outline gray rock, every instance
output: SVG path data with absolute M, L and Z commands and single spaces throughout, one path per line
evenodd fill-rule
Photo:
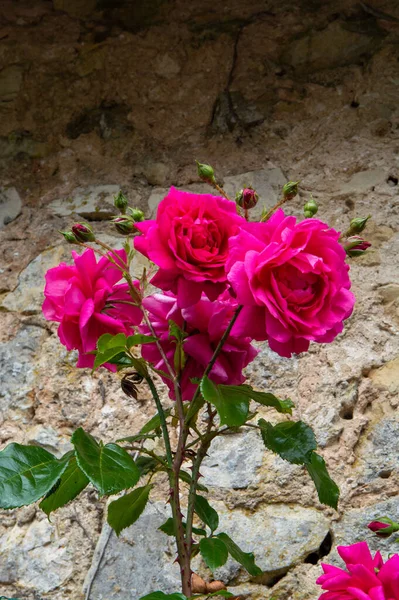
M 174 562 L 175 551 L 172 539 L 157 529 L 170 515 L 169 508 L 162 502 L 148 504 L 144 512 L 136 523 L 122 532 L 118 539 L 113 531 L 93 583 L 90 596 L 91 600 L 110 600 L 114 598 L 138 598 L 153 591 L 160 590 L 170 594 L 178 590 L 180 579 L 178 566 Z M 94 562 L 102 550 L 109 536 L 109 529 L 107 525 L 103 531 L 97 546 Z M 85 584 L 85 588 L 92 577 L 92 571 L 89 571 Z
M 57 199 L 49 204 L 49 209 L 53 211 L 55 215 L 63 217 L 76 214 L 83 218 L 91 220 L 106 220 L 116 214 L 116 210 L 113 205 L 114 197 L 120 190 L 120 186 L 116 185 L 98 185 L 85 188 L 80 187 L 76 189 L 70 197 Z
M 104 553 L 94 579 L 90 599 L 95 600 L 110 600 L 114 598 L 128 597 L 137 598 L 152 591 L 159 590 L 170 593 L 179 589 L 179 573 L 177 565 L 173 563 L 175 552 L 173 540 L 157 529 L 170 514 L 169 508 L 159 501 L 147 506 L 143 514 L 136 523 L 124 531 L 118 539 L 112 532 L 108 544 L 109 528 L 105 527 L 98 543 L 94 559 L 95 566 L 100 555 Z M 283 572 L 305 558 L 308 554 L 317 550 L 329 531 L 329 522 L 320 512 L 314 509 L 281 505 L 259 506 L 252 515 L 240 510 L 230 512 L 223 502 L 211 502 L 219 513 L 220 521 L 219 531 L 223 531 L 239 542 L 244 551 L 255 551 L 257 562 L 262 569 L 272 577 L 275 573 Z M 242 568 L 234 561 L 229 559 L 225 566 L 215 572 L 215 577 L 220 578 L 227 583 L 235 579 Z M 198 556 L 193 563 L 193 569 L 208 578 L 207 570 Z M 86 580 L 86 588 L 94 572 L 93 567 Z M 280 550 L 284 541 L 284 551 Z
M 367 438 L 363 442 L 359 454 L 359 476 L 363 475 L 364 481 L 369 482 L 377 478 L 381 472 L 390 472 L 397 469 L 399 464 L 399 419 L 386 417 L 374 425 Z
M 333 526 L 334 542 L 334 548 L 325 562 L 333 562 L 338 565 L 342 565 L 342 561 L 337 554 L 336 547 L 340 545 L 350 545 L 354 543 L 366 540 L 372 552 L 380 551 L 386 558 L 388 554 L 396 551 L 391 538 L 385 539 L 370 534 L 367 528 L 367 524 L 380 517 L 387 516 L 395 520 L 399 520 L 399 507 L 396 499 L 390 500 L 362 507 L 358 509 L 346 511 L 341 521 L 340 521 Z
M 21 586 L 39 593 L 47 593 L 57 588 L 65 582 L 73 573 L 73 563 L 64 539 L 57 537 L 55 527 L 46 518 L 41 521 L 34 521 L 28 528 L 16 525 L 5 534 L 0 540 L 0 581 L 5 584 L 17 583 Z
M 324 29 L 317 31 L 312 31 L 290 44 L 288 49 L 283 56 L 284 62 L 291 65 L 300 72 L 309 71 L 310 75 L 314 71 L 334 68 L 357 62 L 372 54 L 378 49 L 381 39 L 381 34 L 376 30 L 373 35 L 367 35 L 363 33 L 349 30 L 344 23 L 334 21 Z
M 367 191 L 367 190 L 384 182 L 387 177 L 387 173 L 385 169 L 381 168 L 375 168 L 355 173 L 346 183 L 345 181 L 341 186 L 338 194 L 363 193 Z
M 18 285 L 15 290 L 6 295 L 1 304 L 4 309 L 11 311 L 19 311 L 25 314 L 29 314 L 40 313 L 42 304 L 44 299 L 43 293 L 45 278 L 45 274 L 48 269 L 57 266 L 61 261 L 69 262 L 71 259 L 71 247 L 64 244 L 43 252 L 38 256 L 20 273 Z
M 11 222 L 20 214 L 22 206 L 22 202 L 20 196 L 15 188 L 9 188 L 0 190 L 0 229 L 6 225 Z
M 260 505 L 250 514 L 239 509 L 228 511 L 222 502 L 211 502 L 219 514 L 220 520 L 219 531 L 223 531 L 236 541 L 245 552 L 254 551 L 257 565 L 270 577 L 283 572 L 302 561 L 311 553 L 317 551 L 329 531 L 329 522 L 323 514 L 315 509 L 281 504 L 267 505 Z M 225 566 L 217 570 L 215 574 L 216 578 L 228 582 L 235 580 L 241 568 L 235 561 L 229 559 Z
M 0 422 L 6 419 L 21 420 L 25 423 L 29 421 L 34 401 L 33 387 L 35 366 L 34 358 L 42 343 L 45 336 L 44 330 L 38 327 L 28 326 L 21 329 L 13 339 L 0 345 Z
M 236 434 L 215 438 L 213 441 L 207 457 L 204 461 L 201 471 L 204 477 L 203 481 L 206 486 L 210 486 L 235 489 L 242 489 L 258 482 L 257 470 L 261 465 L 265 450 L 263 443 L 259 435 L 255 432 L 251 430 L 243 434 Z

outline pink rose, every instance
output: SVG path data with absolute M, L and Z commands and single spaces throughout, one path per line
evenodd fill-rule
M 134 242 L 135 248 L 160 267 L 151 283 L 163 290 L 172 292 L 177 295 L 179 307 L 187 307 L 199 301 L 203 292 L 214 301 L 226 287 L 227 283 L 225 269 L 225 264 L 228 257 L 228 242 L 230 237 L 238 233 L 239 225 L 246 221 L 237 214 L 235 203 L 207 194 L 196 194 L 179 191 L 173 187 L 159 205 L 156 219 L 137 223 L 136 228 L 144 235 L 136 237 Z
M 288 216 L 280 209 L 265 223 L 247 223 L 237 235 L 230 239 L 230 252 L 226 267 L 229 281 L 236 294 L 238 303 L 244 306 L 237 323 L 237 329 L 257 340 L 267 340 L 271 349 L 280 355 L 287 357 L 307 350 L 311 340 L 321 343 L 330 342 L 343 330 L 343 321 L 351 315 L 354 303 L 354 296 L 349 290 L 351 284 L 348 274 L 349 267 L 345 262 L 345 251 L 338 241 L 339 233 L 317 219 L 306 219 L 297 224 L 295 216 Z
M 362 542 L 347 546 L 341 546 L 337 548 L 339 554 L 346 564 L 346 570 L 327 564 L 322 564 L 324 574 L 317 579 L 316 583 L 320 585 L 322 589 L 327 591 L 320 596 L 319 600 L 399 600 L 399 555 L 395 554 L 384 564 L 381 554 L 377 552 L 373 558 L 366 542 Z
M 210 301 L 204 294 L 199 303 L 188 308 L 178 309 L 176 296 L 169 294 L 157 294 L 145 298 L 144 305 L 149 313 L 149 317 L 169 362 L 173 366 L 174 362 L 175 342 L 169 336 L 169 320 L 175 321 L 181 328 L 185 322 L 185 331 L 189 334 L 184 343 L 184 351 L 187 357 L 181 380 L 183 399 L 187 401 L 191 400 L 196 389 L 197 385 L 192 383 L 190 379 L 201 377 L 237 307 L 237 304 L 226 291 L 217 301 Z M 219 356 L 209 375 L 210 379 L 217 383 L 240 385 L 245 379 L 242 370 L 254 359 L 258 351 L 250 345 L 251 339 L 247 337 L 238 337 L 232 334 L 227 339 Z M 167 373 L 166 366 L 155 344 L 147 344 L 142 346 L 142 357 L 159 369 Z M 171 379 L 163 378 L 170 390 L 170 397 L 175 398 Z M 147 327 L 143 325 L 140 328 L 143 333 L 148 333 Z
M 128 283 L 115 285 L 122 277 L 122 272 L 104 256 L 98 263 L 93 250 L 87 249 L 80 255 L 72 251 L 74 264 L 70 266 L 63 263 L 47 271 L 46 275 L 45 298 L 42 309 L 46 320 L 59 322 L 58 334 L 61 342 L 69 350 L 75 349 L 79 350 L 78 367 L 93 367 L 94 355 L 86 353 L 95 350 L 98 338 L 105 333 L 115 334 L 120 333 L 131 334 L 133 326 L 141 323 L 142 313 L 140 309 L 124 302 L 133 302 L 128 291 Z M 126 262 L 126 254 L 124 250 L 117 250 L 116 253 Z M 114 369 L 112 365 L 107 366 Z

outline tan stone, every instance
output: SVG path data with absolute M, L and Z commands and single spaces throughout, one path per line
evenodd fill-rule
M 399 392 L 399 357 L 395 358 L 395 359 L 388 362 L 381 367 L 370 372 L 369 377 L 373 380 L 375 384 L 381 387 L 386 388 L 392 393 L 396 393 Z

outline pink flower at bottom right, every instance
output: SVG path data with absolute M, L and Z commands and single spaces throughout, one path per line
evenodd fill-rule
M 322 564 L 324 574 L 319 577 L 316 582 L 326 591 L 320 596 L 319 600 L 399 600 L 399 554 L 394 554 L 385 563 L 379 551 L 373 557 L 366 542 L 361 542 L 348 546 L 340 546 L 336 549 L 346 565 L 346 570 L 329 564 Z

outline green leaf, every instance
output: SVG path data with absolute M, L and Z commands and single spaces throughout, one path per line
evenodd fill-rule
M 144 425 L 140 431 L 140 434 L 146 434 L 152 431 L 157 429 L 161 427 L 161 422 L 160 418 L 158 414 L 156 414 Z M 165 416 L 166 417 L 170 416 L 172 409 L 170 408 L 166 410 L 164 410 Z
M 98 339 L 97 346 L 98 351 L 102 353 L 106 351 L 111 348 L 119 347 L 123 349 L 126 345 L 126 336 L 122 333 L 114 335 L 108 333 L 103 335 Z
M 226 546 L 222 540 L 218 538 L 205 538 L 200 540 L 200 552 L 204 560 L 207 565 L 212 571 L 226 563 L 228 556 L 228 551 Z
M 324 459 L 314 451 L 311 456 L 310 462 L 306 464 L 306 467 L 315 484 L 320 502 L 336 509 L 337 507 L 340 493 L 337 485 L 331 478 L 328 473 Z
M 216 407 L 219 415 L 221 424 L 231 426 L 241 426 L 246 422 L 249 410 L 249 398 L 244 394 L 241 391 L 237 392 L 237 386 L 216 385 L 206 376 L 202 378 L 200 387 L 203 397 L 209 402 Z
M 138 488 L 116 500 L 110 503 L 108 510 L 107 520 L 109 525 L 113 528 L 118 536 L 122 530 L 131 525 L 138 519 L 144 510 L 148 500 L 152 485 L 148 485 Z
M 120 443 L 124 442 L 128 443 L 132 443 L 143 440 L 151 439 L 155 439 L 160 436 L 156 434 L 139 434 L 141 433 L 131 436 L 127 436 L 116 440 L 116 443 Z
M 153 592 L 148 595 L 145 596 L 140 598 L 139 600 L 188 600 L 186 596 L 180 593 L 176 593 L 168 595 L 167 595 L 160 591 L 156 591 L 158 592 Z
M 195 498 L 195 502 L 194 506 L 195 512 L 202 521 L 210 528 L 212 532 L 216 530 L 219 524 L 219 518 L 217 513 L 215 509 L 211 507 L 209 503 L 205 497 L 196 494 Z
M 68 453 L 59 460 L 53 455 L 40 447 L 28 446 L 12 443 L 0 452 L 0 508 L 8 509 L 15 508 L 33 503 L 41 498 L 53 487 L 67 467 L 72 452 Z
M 88 485 L 89 481 L 85 474 L 81 470 L 77 464 L 76 457 L 72 456 L 69 461 L 68 466 L 57 483 L 54 491 L 50 490 L 49 494 L 43 499 L 39 506 L 47 515 L 59 508 L 66 505 L 71 501 Z
M 254 554 L 250 552 L 248 553 L 243 552 L 239 547 L 226 533 L 220 533 L 216 536 L 223 541 L 231 557 L 244 567 L 250 575 L 255 576 L 262 574 L 262 570 L 255 564 Z
M 183 341 L 188 335 L 179 325 L 172 320 L 168 320 L 169 332 L 169 338 L 174 338 L 178 341 Z
M 247 385 L 242 385 L 240 386 L 229 386 L 230 388 L 234 388 L 241 392 L 260 404 L 264 406 L 271 407 L 275 408 L 278 412 L 292 414 L 292 408 L 295 406 L 291 399 L 281 400 L 274 395 L 270 393 L 262 392 L 254 390 L 251 386 Z
M 95 359 L 93 367 L 93 371 L 101 366 L 106 363 L 112 363 L 117 364 L 123 357 L 127 356 L 124 350 L 124 347 L 112 347 L 101 353 L 97 353 Z M 130 362 L 129 364 L 131 364 L 131 360 L 129 356 Z
M 167 519 L 167 521 L 158 528 L 160 530 L 169 536 L 175 536 L 175 530 L 174 521 L 172 517 L 171 517 Z M 206 536 L 206 532 L 204 529 L 200 529 L 193 527 L 192 532 L 197 535 L 204 536 Z M 186 524 L 187 523 L 183 522 L 183 527 L 185 531 L 186 528 Z
M 310 454 L 317 446 L 313 430 L 307 425 L 301 421 L 295 422 L 288 421 L 280 423 L 275 426 L 261 418 L 258 423 L 261 428 L 261 433 L 264 443 L 267 448 L 280 455 L 283 459 L 295 464 L 304 464 L 310 460 Z
M 120 491 L 134 486 L 138 482 L 140 475 L 140 471 L 131 456 L 122 448 L 116 444 L 112 443 L 104 445 L 100 444 L 89 434 L 79 427 L 74 433 L 71 440 L 75 447 L 76 456 L 78 465 L 88 478 L 93 485 L 97 488 L 101 495 L 118 493 Z
M 126 341 L 126 344 L 127 348 L 131 348 L 133 346 L 146 344 L 156 342 L 157 340 L 158 339 L 154 336 L 147 335 L 141 334 L 134 334 L 136 335 L 129 336 Z

